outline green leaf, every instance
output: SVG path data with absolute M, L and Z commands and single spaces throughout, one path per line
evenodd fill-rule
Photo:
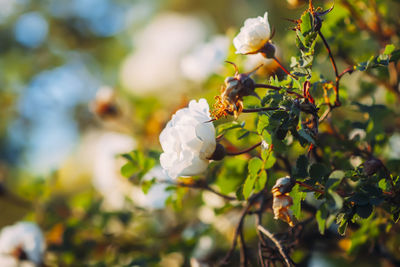
M 254 187 L 255 188 L 255 192 L 258 192 L 264 189 L 265 185 L 267 181 L 267 174 L 265 170 L 263 170 L 260 174 L 256 180 Z
M 242 185 L 240 186 L 239 186 L 235 193 L 238 200 L 241 201 L 245 199 L 244 195 L 243 194 L 243 185 Z
M 264 164 L 264 169 L 270 169 L 275 164 L 276 160 L 276 159 L 272 151 L 269 154 L 269 155 Z
M 308 166 L 308 159 L 305 155 L 301 155 L 297 160 L 296 162 L 296 166 L 295 170 L 294 175 L 296 178 L 304 178 L 308 177 L 308 170 L 307 172 Z
M 267 126 L 268 128 L 269 122 L 269 117 L 267 115 L 263 114 L 261 114 L 258 118 L 257 128 L 257 132 L 261 135 L 265 129 Z
M 312 30 L 312 19 L 310 13 L 306 12 L 308 13 L 304 13 L 301 17 L 301 21 L 300 28 L 301 32 L 303 35 L 307 33 Z
M 260 170 L 263 164 L 262 160 L 257 157 L 253 157 L 250 161 L 248 165 L 248 170 L 251 175 L 257 175 L 257 174 Z
M 395 50 L 395 46 L 393 44 L 389 44 L 385 46 L 385 49 L 383 53 L 385 55 L 389 55 Z
M 263 139 L 266 143 L 271 144 L 272 142 L 272 138 L 269 132 L 265 130 L 262 132 L 262 135 Z
M 319 232 L 322 234 L 324 234 L 326 226 L 326 222 L 327 214 L 325 210 L 324 210 L 322 206 L 317 212 L 316 214 L 316 218 L 318 225 Z
M 329 171 L 324 164 L 319 163 L 315 163 L 310 167 L 309 171 L 310 177 L 316 181 L 321 182 L 325 176 L 329 173 Z
M 300 189 L 298 184 L 296 184 L 292 189 L 291 193 L 290 191 L 290 196 L 291 196 L 293 200 L 293 204 L 291 207 L 291 209 L 296 218 L 299 219 L 301 214 L 301 201 L 305 199 L 306 195 L 306 193 L 299 190 Z
M 121 167 L 121 173 L 124 177 L 129 178 L 133 175 L 138 171 L 138 168 L 135 166 L 134 166 L 132 162 L 129 162 L 125 164 Z
M 245 199 L 249 199 L 248 198 L 252 192 L 253 188 L 257 178 L 257 175 L 255 175 L 249 174 L 246 179 L 243 186 L 243 195 Z
M 373 206 L 369 204 L 365 204 L 367 205 L 362 205 L 356 206 L 356 212 L 360 217 L 365 219 L 369 217 L 372 213 L 373 209 Z
M 331 213 L 336 212 L 342 208 L 343 204 L 343 200 L 341 196 L 337 193 L 335 191 L 329 190 L 328 189 L 327 200 L 328 200 L 327 202 L 328 206 L 327 207 Z

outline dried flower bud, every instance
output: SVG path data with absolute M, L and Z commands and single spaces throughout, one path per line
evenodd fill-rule
M 102 118 L 109 118 L 117 116 L 119 112 L 117 106 L 115 97 L 115 93 L 113 89 L 107 86 L 103 86 L 105 87 L 102 87 L 97 91 L 95 99 L 90 104 L 90 110 L 97 115 Z
M 232 64 L 235 68 L 236 72 L 233 77 L 227 77 L 225 80 L 225 84 L 221 90 L 221 95 L 216 96 L 216 102 L 214 106 L 213 116 L 217 119 L 221 117 L 229 115 L 234 115 L 236 119 L 241 112 L 243 108 L 243 97 L 252 95 L 258 98 L 260 97 L 255 93 L 255 82 L 250 76 L 256 72 L 260 66 L 251 72 L 239 74 L 235 63 L 227 62 Z
M 275 219 L 280 219 L 288 223 L 292 228 L 294 225 L 294 221 L 293 212 L 289 209 L 293 202 L 292 198 L 288 195 L 290 191 L 293 186 L 290 177 L 284 177 L 277 180 L 273 188 L 272 187 L 273 201 L 272 207 L 273 209 Z

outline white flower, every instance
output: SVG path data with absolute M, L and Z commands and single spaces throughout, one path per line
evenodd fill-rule
M 226 58 L 228 52 L 229 42 L 228 38 L 221 36 L 215 36 L 207 43 L 203 43 L 199 45 L 189 54 L 184 57 L 181 62 L 181 68 L 184 76 L 190 80 L 197 82 L 202 82 L 208 78 L 212 74 L 222 69 L 224 61 Z
M 42 262 L 42 258 L 45 248 L 45 244 L 43 235 L 40 229 L 36 224 L 29 222 L 20 222 L 14 225 L 5 227 L 1 230 L 0 235 L 0 254 L 7 256 L 14 255 L 20 251 L 26 254 L 28 260 L 38 265 Z
M 238 54 L 247 54 L 256 53 L 260 49 L 270 40 L 271 34 L 270 26 L 268 20 L 268 14 L 269 13 L 265 12 L 264 17 L 250 18 L 244 22 L 244 26 L 240 29 L 240 33 L 234 38 L 233 43 L 237 51 L 235 52 Z
M 205 171 L 208 165 L 210 156 L 214 153 L 216 147 L 215 132 L 214 126 L 211 121 L 208 104 L 205 99 L 201 99 L 197 102 L 192 100 L 187 108 L 184 108 L 177 111 L 161 133 L 159 139 L 164 152 L 160 157 L 161 166 L 165 169 L 171 178 L 175 178 L 179 176 L 188 176 L 197 175 Z

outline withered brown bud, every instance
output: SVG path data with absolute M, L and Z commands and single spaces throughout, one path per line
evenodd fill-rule
M 375 158 L 371 158 L 373 159 L 370 159 L 365 162 L 364 161 L 363 167 L 364 167 L 363 171 L 366 175 L 370 176 L 376 173 L 382 166 L 382 162 L 379 160 Z
M 226 151 L 223 145 L 222 145 L 218 143 L 217 142 L 216 148 L 214 152 L 209 159 L 212 160 L 221 160 L 225 157 L 226 153 Z

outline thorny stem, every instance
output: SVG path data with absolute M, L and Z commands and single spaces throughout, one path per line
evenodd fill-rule
M 286 264 L 288 267 L 292 267 L 293 266 L 292 261 L 286 253 L 283 248 L 280 242 L 276 239 L 272 233 L 271 233 L 261 225 L 259 225 L 258 224 L 257 229 L 269 238 L 275 245 L 278 248 L 279 252 L 284 260 Z
M 339 88 L 338 88 L 340 77 L 339 79 L 339 75 L 336 63 L 329 45 L 327 41 L 321 31 L 319 29 L 318 34 L 321 38 L 328 52 L 330 60 L 334 70 L 336 78 L 336 84 L 334 88 L 336 96 L 335 105 L 336 106 L 340 106 L 341 104 L 339 98 Z
M 298 80 L 298 78 L 290 73 L 280 62 L 274 55 L 273 59 L 285 73 L 293 78 L 293 79 Z
M 255 88 L 264 88 L 276 90 L 282 90 L 282 89 L 286 91 L 287 93 L 296 95 L 299 98 L 305 98 L 300 94 L 298 94 L 298 93 L 282 87 L 280 87 L 264 84 L 254 84 Z
M 320 116 L 319 122 L 322 122 L 329 114 L 334 108 L 341 106 L 341 104 L 339 96 L 339 89 L 340 79 L 347 73 L 351 74 L 354 70 L 351 66 L 343 71 L 343 72 L 339 74 L 337 66 L 333 55 L 330 47 L 327 41 L 321 31 L 319 29 L 318 34 L 322 40 L 328 52 L 331 63 L 335 73 L 335 84 L 333 90 L 334 88 L 335 96 L 335 101 L 334 105 L 329 105 L 329 107 L 321 117 Z
M 262 142 L 260 142 L 254 145 L 249 148 L 242 151 L 234 152 L 230 152 L 228 151 L 227 150 L 226 155 L 230 156 L 234 156 L 243 154 L 247 153 L 252 150 L 256 148 L 262 144 Z

